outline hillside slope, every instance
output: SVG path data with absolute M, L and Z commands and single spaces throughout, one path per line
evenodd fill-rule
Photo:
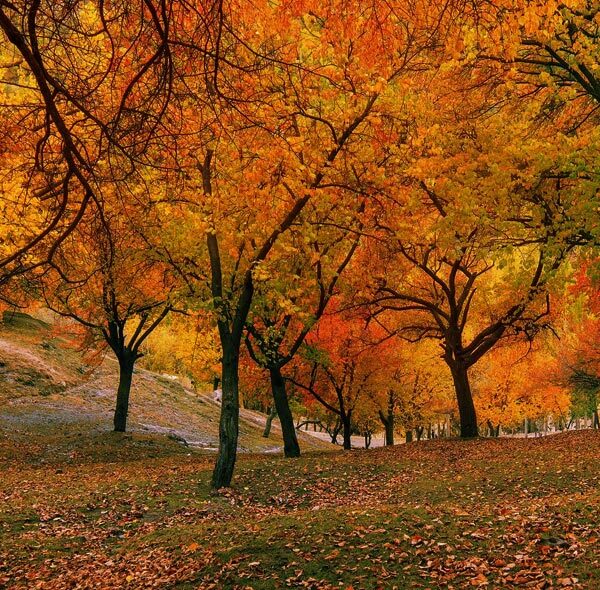
M 55 333 L 48 324 L 23 314 L 6 314 L 0 326 L 0 433 L 5 451 L 11 456 L 26 453 L 38 454 L 40 462 L 59 454 L 74 454 L 81 445 L 114 446 L 115 436 L 111 432 L 117 377 L 117 362 L 107 357 L 98 367 L 87 366 L 80 353 Z M 130 403 L 129 438 L 139 444 L 182 446 L 172 439 L 179 437 L 186 441 L 191 449 L 216 450 L 218 443 L 218 426 L 220 407 L 210 394 L 199 394 L 186 387 L 177 379 L 140 369 L 135 372 Z M 274 421 L 271 437 L 267 439 L 262 437 L 265 420 L 264 414 L 241 410 L 239 450 L 243 452 L 258 452 L 277 453 L 282 449 L 281 433 Z M 332 446 L 300 432 L 302 446 L 307 449 L 326 448 Z

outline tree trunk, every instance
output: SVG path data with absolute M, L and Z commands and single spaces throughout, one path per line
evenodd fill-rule
M 408 443 L 412 442 L 413 440 L 413 434 L 412 430 L 406 430 L 405 435 L 405 442 Z
M 334 425 L 333 429 L 330 433 L 331 441 L 333 444 L 337 444 L 337 438 L 342 426 L 340 418 L 338 417 Z
M 595 429 L 599 429 L 600 427 L 600 418 L 597 409 L 594 409 L 593 414 L 593 428 Z
M 351 420 L 349 415 L 347 415 L 342 417 L 343 429 L 343 447 L 346 451 L 351 449 Z
M 424 429 L 423 425 L 418 427 L 416 427 L 415 432 L 416 432 L 417 440 L 418 441 L 420 441 L 422 437 Z
M 394 446 L 394 414 L 392 413 L 387 415 L 387 419 L 385 425 L 385 446 Z
M 381 421 L 384 426 L 385 432 L 385 446 L 394 446 L 394 414 L 388 412 L 387 416 L 382 412 L 384 411 L 379 410 L 379 416 Z
M 277 414 L 275 407 L 272 407 L 267 417 L 264 431 L 263 432 L 263 436 L 264 438 L 268 438 L 270 434 L 273 419 L 274 419 Z
M 300 449 L 295 430 L 292 416 L 286 391 L 285 382 L 282 376 L 279 368 L 271 368 L 270 373 L 271 383 L 275 406 L 281 425 L 284 444 L 284 453 L 285 457 L 292 458 L 300 456 Z
M 223 344 L 222 370 L 222 397 L 219 430 L 219 450 L 212 477 L 212 488 L 217 489 L 230 486 L 236 459 L 239 430 L 239 399 L 238 382 L 239 346 L 225 341 Z
M 463 363 L 453 362 L 450 367 L 453 379 L 459 412 L 460 418 L 460 434 L 461 438 L 473 438 L 478 436 L 478 430 L 476 412 L 470 387 L 468 376 L 468 369 Z
M 129 399 L 135 361 L 136 358 L 126 352 L 123 356 L 118 358 L 119 366 L 119 382 L 117 392 L 116 406 L 114 414 L 114 432 L 126 432 L 129 403 Z
M 388 390 L 387 407 L 387 420 L 385 424 L 385 432 L 386 446 L 394 446 L 394 440 L 395 418 L 394 414 L 396 403 L 396 395 L 393 389 Z

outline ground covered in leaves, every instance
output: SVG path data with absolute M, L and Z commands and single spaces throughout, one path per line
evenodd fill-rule
M 600 588 L 599 476 L 600 434 L 589 431 L 528 440 L 431 441 L 368 451 L 313 452 L 295 461 L 267 455 L 240 456 L 233 489 L 212 497 L 208 489 L 213 456 L 160 439 L 140 436 L 105 434 L 78 446 L 73 455 L 11 452 L 4 446 L 0 485 L 0 584 L 10 588 L 176 588 L 180 589 L 363 588 Z

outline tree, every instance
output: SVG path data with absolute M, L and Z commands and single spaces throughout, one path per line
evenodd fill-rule
M 140 181 L 135 172 L 140 165 L 147 165 L 153 151 L 167 152 L 168 134 L 156 132 L 161 126 L 171 98 L 172 64 L 168 41 L 168 12 L 163 2 L 146 1 L 132 9 L 123 4 L 107 4 L 103 2 L 73 2 L 58 6 L 45 0 L 20 3 L 3 2 L 0 7 L 0 67 L 3 74 L 0 80 L 1 122 L 13 137 L 1 143 L 3 181 L 0 194 L 3 236 L 0 248 L 0 286 L 12 276 L 41 268 L 53 260 L 57 250 L 86 215 L 96 216 L 102 207 L 107 178 Z
M 427 426 L 439 419 L 441 415 L 448 412 L 448 402 L 451 392 L 451 380 L 447 370 L 438 360 L 439 354 L 431 340 L 415 343 L 409 343 L 399 338 L 395 337 L 390 345 L 390 358 L 386 358 L 387 369 L 381 376 L 380 384 L 370 394 L 377 409 L 376 413 L 385 429 L 385 445 L 394 445 L 395 428 L 403 427 L 407 435 L 411 436 L 414 430 L 417 435 L 417 440 L 421 438 Z
M 130 392 L 135 364 L 143 355 L 142 345 L 173 308 L 173 294 L 175 286 L 166 266 L 159 260 L 153 258 L 146 240 L 139 232 L 141 226 L 122 216 L 118 208 L 112 215 L 108 210 L 102 215 L 102 222 L 80 223 L 60 245 L 54 255 L 51 267 L 37 281 L 45 304 L 58 314 L 75 320 L 86 330 L 88 345 L 95 346 L 102 342 L 112 350 L 119 364 L 119 376 L 114 417 L 114 430 L 123 433 L 126 429 Z M 147 211 L 136 220 L 143 219 L 147 228 L 152 217 Z
M 272 264 L 264 270 L 271 278 L 258 282 L 254 306 L 246 326 L 248 334 L 246 342 L 251 358 L 260 366 L 269 371 L 275 410 L 281 424 L 284 441 L 284 453 L 286 457 L 296 457 L 301 454 L 290 409 L 282 369 L 292 361 L 311 330 L 325 312 L 329 302 L 336 293 L 336 285 L 350 262 L 359 244 L 361 223 L 360 218 L 364 211 L 364 202 L 359 202 L 357 211 L 343 211 L 346 227 L 328 227 L 338 225 L 341 213 L 339 203 L 325 206 L 325 211 L 317 212 L 313 203 L 305 210 L 305 221 L 290 230 L 278 246 L 288 253 L 287 257 L 274 257 L 283 264 L 281 269 Z
M 261 268 L 272 256 L 274 246 L 299 218 L 310 201 L 354 199 L 354 195 L 346 188 L 348 179 L 373 173 L 368 144 L 363 139 L 375 136 L 380 123 L 379 100 L 390 84 L 412 84 L 412 73 L 422 70 L 426 52 L 435 44 L 439 30 L 430 30 L 447 17 L 444 8 L 432 3 L 418 9 L 401 6 L 393 13 L 385 3 L 373 2 L 367 11 L 362 4 L 333 0 L 325 5 L 317 2 L 246 5 L 238 13 L 233 6 L 223 29 L 223 46 L 227 48 L 227 58 L 222 60 L 215 81 L 201 89 L 196 84 L 186 87 L 186 95 L 195 108 L 187 122 L 199 121 L 194 141 L 191 159 L 181 165 L 195 231 L 206 235 L 206 253 L 198 249 L 173 258 L 201 302 L 212 301 L 221 340 L 223 399 L 220 426 L 220 447 L 211 484 L 216 488 L 230 485 L 236 458 L 239 407 L 238 376 L 240 346 Z M 223 87 L 226 79 L 229 101 L 215 103 L 213 86 Z M 218 124 L 206 125 L 207 105 L 218 111 Z M 192 197 L 198 190 L 198 169 L 201 173 L 201 196 Z M 235 64 L 235 76 L 228 75 L 228 64 Z
M 536 343 L 516 342 L 497 347 L 490 352 L 487 362 L 474 371 L 474 396 L 480 418 L 487 425 L 491 435 L 498 436 L 501 427 L 515 427 L 529 419 L 545 419 L 551 416 L 557 421 L 568 412 L 570 401 L 569 389 L 561 382 L 551 340 L 556 337 L 550 333 L 546 338 L 540 338 Z
M 188 312 L 184 314 L 170 314 L 154 331 L 152 337 L 144 343 L 144 357 L 141 361 L 144 367 L 155 372 L 181 375 L 190 379 L 195 389 L 209 391 L 213 388 L 215 376 L 219 374 L 220 358 L 219 340 L 210 315 L 205 312 L 195 314 Z
M 600 80 L 597 75 L 600 56 L 599 49 L 600 36 L 596 20 L 600 11 L 596 3 L 585 1 L 569 3 L 549 2 L 530 2 L 519 0 L 494 6 L 489 5 L 479 11 L 475 22 L 472 15 L 465 15 L 464 28 L 472 33 L 466 36 L 458 54 L 485 69 L 490 64 L 521 88 L 517 90 L 522 96 L 535 95 L 544 102 L 544 113 L 550 117 L 553 123 L 564 124 L 573 131 L 588 122 L 594 125 L 598 123 L 597 112 L 600 95 Z
M 330 310 L 307 336 L 307 344 L 303 350 L 304 362 L 295 375 L 288 377 L 292 383 L 311 396 L 329 411 L 338 417 L 342 428 L 344 449 L 351 450 L 351 435 L 354 427 L 353 416 L 360 412 L 364 424 L 367 414 L 376 417 L 373 394 L 389 384 L 390 378 L 395 372 L 397 357 L 394 353 L 392 340 L 385 338 L 381 331 L 365 323 L 364 318 L 354 317 L 346 313 Z M 365 405 L 372 407 L 370 412 L 358 409 Z
M 389 198 L 376 224 L 380 236 L 363 254 L 370 263 L 376 286 L 368 296 L 375 305 L 374 316 L 386 323 L 385 318 L 401 312 L 407 322 L 394 330 L 412 340 L 438 338 L 454 382 L 461 423 L 461 436 L 470 437 L 478 435 L 477 418 L 468 376 L 469 369 L 503 338 L 536 332 L 548 314 L 547 285 L 560 278 L 559 269 L 574 247 L 585 242 L 586 227 L 594 227 L 592 209 L 587 205 L 592 187 L 571 176 L 572 163 L 580 154 L 578 144 L 567 137 L 532 134 L 527 112 L 520 117 L 515 110 L 501 109 L 483 118 L 477 115 L 486 102 L 480 93 L 473 92 L 469 103 L 461 93 L 460 105 L 450 100 L 446 105 L 434 99 L 428 108 L 423 96 L 422 122 L 415 120 L 413 135 L 406 140 L 417 148 L 403 168 L 391 167 L 388 173 L 398 184 L 388 190 Z
M 561 328 L 561 338 L 555 357 L 555 364 L 563 385 L 572 388 L 573 407 L 577 412 L 593 416 L 595 429 L 600 427 L 600 420 L 598 416 L 598 392 L 600 388 L 600 299 L 598 285 L 598 260 L 593 252 L 588 256 L 580 256 L 578 260 L 579 269 L 575 277 L 575 281 L 564 300 L 563 306 L 566 311 L 565 325 Z
M 384 410 L 380 406 L 377 410 L 379 418 L 383 425 L 385 433 L 384 438 L 384 442 L 385 446 L 393 446 L 395 443 L 395 435 L 397 404 L 397 394 L 395 388 L 389 388 L 386 393 L 384 403 Z

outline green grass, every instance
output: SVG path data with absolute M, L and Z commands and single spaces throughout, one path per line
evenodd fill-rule
M 162 438 L 106 435 L 100 440 L 90 437 L 69 460 L 40 464 L 32 453 L 5 460 L 0 486 L 3 502 L 0 511 L 0 578 L 9 588 L 85 588 L 225 588 L 501 588 L 600 587 L 600 545 L 598 533 L 600 435 L 591 431 L 531 440 L 432 441 L 379 450 L 328 453 L 310 452 L 296 461 L 274 456 L 245 455 L 239 458 L 234 487 L 216 496 L 208 491 L 213 456 L 189 451 Z
M 113 396 L 94 393 L 113 390 L 115 379 L 115 363 L 105 362 L 83 388 L 77 387 L 86 372 L 80 354 L 50 332 L 48 325 L 17 315 L 0 332 L 5 342 L 0 361 L 4 385 L 0 394 L 0 588 L 213 588 L 217 589 L 340 588 L 600 588 L 600 533 L 597 526 L 600 500 L 600 435 L 592 432 L 573 433 L 542 439 L 516 440 L 432 441 L 369 451 L 341 452 L 304 436 L 301 442 L 305 451 L 299 460 L 286 460 L 277 455 L 240 454 L 233 488 L 217 495 L 210 494 L 209 485 L 214 455 L 187 448 L 161 434 L 142 433 L 138 424 L 168 425 L 209 441 L 217 441 L 218 405 L 186 393 L 180 384 L 143 370 L 136 374 L 131 417 L 137 432 L 121 435 L 109 432 Z M 241 445 L 257 451 L 280 444 L 276 435 L 267 441 L 250 413 L 241 422 Z

